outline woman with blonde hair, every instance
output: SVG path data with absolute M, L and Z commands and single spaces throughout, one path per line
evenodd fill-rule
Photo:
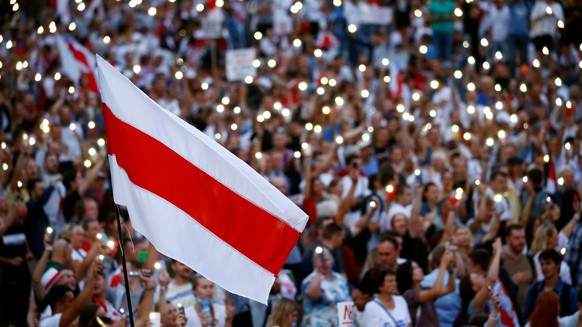
M 558 327 L 559 307 L 559 298 L 556 292 L 550 291 L 546 291 L 541 293 L 539 297 L 536 305 L 534 310 L 531 315 L 528 322 L 527 321 L 526 327 Z
M 278 300 L 274 307 L 273 311 L 268 327 L 291 327 L 297 320 L 299 312 L 298 308 L 298 304 L 294 301 L 286 298 L 281 298 L 283 299 Z
M 533 260 L 536 270 L 537 281 L 543 281 L 544 277 L 542 273 L 541 266 L 539 259 L 540 254 L 543 250 L 550 249 L 557 249 L 559 241 L 558 232 L 554 224 L 550 221 L 546 221 L 537 228 L 530 251 L 530 253 L 533 257 Z M 566 262 L 562 261 L 560 268 L 560 276 L 561 280 L 568 284 L 572 284 L 571 277 L 570 268 Z

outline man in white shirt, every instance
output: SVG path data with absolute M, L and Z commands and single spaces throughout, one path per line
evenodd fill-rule
M 76 298 L 72 289 L 66 285 L 56 285 L 52 287 L 47 295 L 46 300 L 52 311 L 52 315 L 41 320 L 38 327 L 63 327 L 71 325 L 78 317 L 83 308 L 90 302 L 95 285 L 96 276 L 102 272 L 102 263 L 97 259 L 93 264 L 87 275 L 85 286 L 79 295 Z

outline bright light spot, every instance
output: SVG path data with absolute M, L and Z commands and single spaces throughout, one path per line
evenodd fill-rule
M 9 167 L 7 163 L 3 163 L 2 167 L 4 171 L 8 170 Z
M 323 54 L 322 50 L 320 49 L 315 49 L 314 51 L 314 55 L 316 58 L 320 58 Z
M 548 15 L 552 15 L 553 13 L 552 8 L 550 6 L 546 6 L 546 12 Z
M 95 122 L 91 121 L 88 123 L 88 128 L 90 129 L 94 129 L 96 126 Z
M 247 84 L 251 84 L 253 81 L 254 80 L 252 76 L 248 75 L 250 76 L 245 77 L 245 83 Z
M 91 156 L 95 156 L 97 152 L 95 148 L 91 148 L 89 149 L 88 150 L 88 154 Z
M 261 32 L 259 31 L 258 31 L 254 33 L 254 38 L 257 40 L 261 40 L 263 36 Z
M 298 85 L 299 90 L 304 91 L 306 91 L 307 87 L 307 83 L 304 82 L 300 82 Z
M 150 7 L 148 10 L 148 15 L 153 16 L 155 16 L 157 12 L 157 9 L 154 7 Z
M 468 41 L 463 41 L 463 44 L 462 44 L 465 49 L 468 49 L 469 47 L 470 46 Z
M 495 104 L 495 108 L 498 110 L 504 109 L 503 108 L 503 103 L 501 101 L 497 101 Z
M 480 42 L 481 46 L 486 47 L 490 44 L 489 43 L 487 39 L 486 38 L 482 38 Z
M 84 165 L 86 168 L 90 168 L 92 166 L 92 162 L 91 161 L 87 159 L 87 160 L 84 161 Z
M 455 8 L 454 13 L 456 17 L 462 17 L 463 13 L 462 9 L 459 8 Z
M 520 88 L 519 88 L 522 93 L 528 92 L 527 91 L 527 85 L 524 83 L 523 82 L 520 86 Z
M 415 169 L 414 174 L 416 176 L 420 176 L 421 174 L 421 170 L 419 169 Z
M 182 79 L 184 75 L 182 71 L 176 71 L 175 74 L 175 78 L 179 80 L 181 80 Z
M 495 84 L 494 89 L 496 92 L 501 92 L 502 89 L 500 84 Z
M 510 119 L 511 123 L 516 124 L 518 121 L 518 116 L 516 114 L 512 114 L 510 117 Z
M 328 83 L 330 85 L 328 86 L 335 87 L 337 83 L 335 79 L 330 79 Z
M 436 116 L 436 111 L 434 110 L 430 110 L 429 115 L 431 118 L 435 118 Z
M 215 135 L 215 139 L 218 140 L 219 140 L 223 137 L 222 136 L 220 133 L 216 133 Z
M 502 60 L 503 58 L 503 56 L 501 52 L 499 51 L 498 50 L 495 54 L 495 59 L 498 60 Z
M 538 58 L 534 59 L 532 63 L 533 67 L 538 68 L 540 67 L 540 63 L 538 59 L 536 59 Z
M 21 60 L 20 62 L 19 60 L 16 64 L 16 70 L 20 71 L 23 67 Z
M 477 62 L 476 61 L 474 57 L 473 56 L 469 56 L 467 59 L 468 64 L 473 65 Z
M 558 181 L 558 185 L 563 186 L 564 182 L 564 178 L 563 177 L 559 177 L 557 183 Z
M 6 49 L 11 49 L 13 45 L 13 44 L 12 40 L 8 40 L 6 43 Z
M 461 70 L 456 70 L 454 73 L 454 77 L 457 79 L 461 79 L 463 76 L 463 74 Z
M 487 138 L 486 141 L 486 145 L 490 147 L 492 147 L 494 144 L 494 140 L 491 138 Z
M 268 67 L 272 68 L 276 67 L 276 61 L 273 59 L 269 59 L 267 63 Z
M 338 144 L 342 144 L 344 141 L 342 136 L 338 136 L 335 138 L 335 142 Z
M 294 157 L 297 159 L 301 158 L 301 152 L 299 151 L 295 151 L 294 153 Z
M 301 47 L 302 43 L 300 39 L 295 39 L 293 42 L 293 46 L 297 48 Z
M 555 85 L 559 87 L 563 86 L 562 85 L 562 82 L 560 78 L 558 76 L 555 80 Z
M 106 35 L 106 36 L 103 37 L 103 43 L 108 44 L 110 43 L 111 39 L 110 37 Z
M 36 82 L 37 82 L 41 81 L 42 77 L 40 73 L 36 73 L 35 76 L 35 78 L 34 78 Z
M 420 94 L 417 92 L 416 92 L 412 94 L 412 100 L 415 101 L 419 101 L 420 99 Z
M 253 60 L 253 64 L 252 62 L 253 67 L 258 68 L 259 68 L 261 63 L 259 59 L 257 59 Z
M 20 188 L 22 188 L 23 184 L 21 181 L 18 181 L 17 183 L 17 187 Z
M 318 87 L 316 91 L 318 95 L 324 95 L 325 91 L 326 90 L 322 87 Z
M 75 90 L 74 86 L 70 86 L 68 89 L 69 94 L 73 94 L 75 91 Z
M 204 4 L 201 3 L 196 5 L 196 9 L 198 12 L 202 12 L 204 9 Z
M 475 107 L 473 105 L 469 105 L 467 108 L 467 113 L 471 114 L 472 116 L 475 112 Z
M 564 146 L 567 151 L 570 151 L 571 149 L 571 144 L 569 143 L 565 143 L 565 144 Z
M 403 104 L 399 103 L 396 107 L 396 109 L 399 113 L 403 113 L 405 110 L 405 106 Z
M 325 116 L 326 115 L 330 114 L 331 110 L 329 106 L 323 106 L 322 108 L 322 112 Z
M 338 96 L 338 97 L 335 98 L 335 102 L 337 106 L 342 106 L 344 105 L 344 101 L 343 98 L 342 98 Z
M 99 138 L 97 141 L 98 146 L 102 147 L 105 146 L 105 140 L 103 138 Z
M 503 196 L 500 194 L 496 194 L 494 197 L 494 201 L 497 203 L 499 203 L 503 200 Z
M 222 104 L 218 104 L 216 107 L 216 111 L 219 113 L 223 113 L 225 109 L 223 105 Z
M 209 88 L 209 84 L 204 82 L 204 83 L 201 84 L 201 89 L 203 90 L 207 90 Z
M 549 55 L 549 49 L 547 47 L 543 47 L 542 52 L 542 54 L 547 55 Z
M 386 186 L 386 191 L 389 193 L 393 193 L 394 191 L 394 186 L 391 184 L 390 184 Z
M 233 123 L 230 127 L 232 131 L 236 131 L 238 129 L 238 125 Z
M 358 70 L 361 72 L 365 72 L 366 70 L 366 66 L 364 64 L 360 64 L 358 67 Z
M 237 107 L 234 108 L 233 111 L 235 114 L 240 114 L 241 112 L 241 108 L 237 106 Z
M 43 26 L 39 26 L 37 30 L 37 33 L 40 35 L 44 33 L 44 29 Z
M 19 4 L 17 3 L 15 3 L 12 8 L 14 12 L 18 11 L 19 7 Z
M 466 131 L 463 135 L 463 139 L 467 141 L 469 141 L 470 140 L 472 136 L 471 133 L 467 132 Z
M 387 66 L 389 65 L 389 59 L 387 58 L 383 58 L 382 61 L 382 65 Z
M 467 89 L 470 93 L 471 92 L 475 91 L 476 87 L 474 83 L 472 82 L 471 82 L 467 84 Z
M 453 133 L 458 133 L 459 131 L 459 126 L 457 125 L 452 125 L 451 130 Z
M 315 133 L 320 134 L 322 131 L 322 127 L 319 125 L 315 125 L 313 129 Z
M 342 5 L 342 1 L 340 0 L 333 0 L 333 5 L 337 7 L 340 7 Z
M 216 2 L 215 3 L 217 7 L 222 8 L 224 5 L 224 1 L 222 0 L 216 0 Z
M 556 98 L 555 102 L 556 106 L 558 106 L 559 107 L 563 105 L 563 103 L 562 99 L 558 97 L 559 98 Z
M 285 117 L 288 117 L 291 113 L 290 109 L 286 108 L 284 108 L 281 113 L 283 113 L 281 114 Z
M 85 9 L 85 5 L 82 1 L 77 7 L 78 12 L 79 11 L 83 11 Z
M 544 155 L 543 159 L 545 163 L 548 163 L 550 160 L 550 156 L 546 154 L 547 155 Z
M 352 33 L 352 34 L 356 32 L 357 30 L 357 26 L 355 24 L 351 24 L 349 25 L 348 26 L 348 32 Z
M 432 80 L 430 83 L 430 87 L 433 89 L 437 89 L 439 86 L 439 82 L 436 80 Z
M 313 124 L 311 123 L 306 123 L 305 128 L 307 131 L 312 131 L 313 129 Z
M 409 120 L 410 116 L 410 114 L 406 112 L 402 113 L 402 119 L 406 121 Z
M 565 26 L 563 21 L 562 20 L 558 20 L 557 25 L 558 28 L 563 29 Z
M 369 91 L 367 89 L 363 89 L 361 92 L 361 97 L 364 98 L 368 98 L 369 96 Z
M 415 17 L 419 18 L 422 17 L 422 11 L 420 9 L 416 9 L 414 12 Z
M 426 45 L 421 45 L 419 48 L 419 52 L 422 54 L 426 54 L 428 51 L 428 49 Z
M 76 28 L 76 24 L 75 22 L 71 22 L 68 27 L 69 31 L 74 31 Z
M 271 117 L 271 113 L 269 111 L 265 111 L 264 113 L 263 111 L 263 117 L 266 119 L 270 119 Z
M 226 96 L 225 96 L 221 99 L 221 103 L 224 105 L 228 105 L 230 102 L 230 98 Z
M 385 83 L 390 83 L 391 79 L 389 75 L 386 75 L 383 80 L 384 80 Z
M 485 61 L 486 62 L 483 62 L 482 66 L 485 70 L 489 70 L 491 68 L 489 62 Z
M 506 136 L 506 132 L 503 130 L 499 130 L 497 135 L 499 139 L 504 139 Z

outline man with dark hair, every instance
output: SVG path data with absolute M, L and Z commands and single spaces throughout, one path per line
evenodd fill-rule
M 577 289 L 562 281 L 559 275 L 562 257 L 558 252 L 553 249 L 547 249 L 540 253 L 539 259 L 544 280 L 533 284 L 529 288 L 525 304 L 524 317 L 524 322 L 528 319 L 534 309 L 540 294 L 545 291 L 553 291 L 558 294 L 560 301 L 560 317 L 564 317 L 575 313 L 577 309 Z
M 524 190 L 521 195 L 523 208 L 522 215 L 522 222 L 525 218 L 527 222 L 531 221 L 539 217 L 548 205 L 547 199 L 549 195 L 544 189 L 543 185 L 544 179 L 544 175 L 542 169 L 534 168 L 527 171 L 527 180 L 523 185 L 522 189 Z
M 39 327 L 61 327 L 68 326 L 74 322 L 79 314 L 91 299 L 95 286 L 97 275 L 102 273 L 102 265 L 99 260 L 95 260 L 87 275 L 86 282 L 83 289 L 76 298 L 73 291 L 69 286 L 63 285 L 56 285 L 50 289 L 45 299 L 50 306 L 52 312 L 51 316 L 41 319 Z
M 54 185 L 58 182 L 58 179 L 53 181 L 47 189 L 44 182 L 40 179 L 36 178 L 28 181 L 27 184 L 27 190 L 30 196 L 30 200 L 26 204 L 28 211 L 27 217 L 24 225 L 25 231 L 30 248 L 35 258 L 39 259 L 44 251 L 44 246 L 43 241 L 46 228 L 50 225 L 48 217 L 43 208 L 48 201 L 54 189 Z
M 328 250 L 333 255 L 334 263 L 332 270 L 339 273 L 343 273 L 345 269 L 344 264 L 343 255 L 341 249 L 343 242 L 345 233 L 343 227 L 336 223 L 329 223 L 324 226 L 319 239 L 314 242 L 305 250 L 299 269 L 299 274 L 298 278 L 299 284 L 308 275 L 313 271 L 313 254 L 315 249 L 320 246 Z
M 90 196 L 85 196 L 79 200 L 75 206 L 75 215 L 78 220 L 82 222 L 85 219 L 90 218 L 94 218 L 99 219 L 99 206 L 97 201 L 94 197 Z
M 505 234 L 505 240 L 508 248 L 501 254 L 503 268 L 505 268 L 511 277 L 512 281 L 518 288 L 517 297 L 517 301 L 521 311 L 523 311 L 528 290 L 529 285 L 534 279 L 535 269 L 531 258 L 523 253 L 526 243 L 525 230 L 521 224 L 511 224 L 506 227 Z

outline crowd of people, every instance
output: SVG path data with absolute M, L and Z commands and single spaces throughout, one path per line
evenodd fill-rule
M 133 316 L 136 326 L 339 326 L 337 303 L 352 301 L 354 326 L 545 326 L 581 326 L 582 246 L 581 202 L 582 186 L 582 0 L 298 0 L 85 0 L 65 1 L 13 0 L 0 2 L 0 326 L 125 326 Z M 273 285 L 268 306 L 231 294 L 182 263 L 161 255 L 131 224 L 131 217 L 114 205 L 107 166 L 104 118 L 90 72 L 70 77 L 59 54 L 58 37 L 73 40 L 106 59 L 162 107 L 190 123 L 254 168 L 307 213 L 310 220 Z M 227 78 L 227 51 L 254 47 L 256 75 L 237 82 Z M 125 248 L 132 313 L 127 300 L 119 247 Z M 117 238 L 117 214 L 122 215 L 122 238 Z

